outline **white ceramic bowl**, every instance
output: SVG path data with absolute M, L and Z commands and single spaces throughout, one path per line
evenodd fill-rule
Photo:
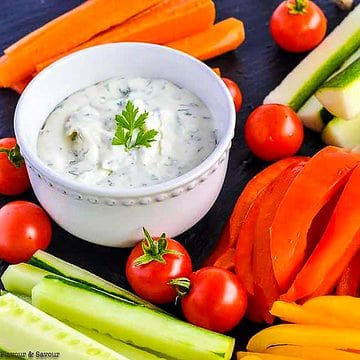
M 221 79 L 203 63 L 183 53 L 162 46 L 139 43 L 117 43 L 98 46 L 77 52 L 58 61 L 43 71 L 32 80 L 19 100 L 15 114 L 15 133 L 27 166 L 33 190 L 41 204 L 54 220 L 67 231 L 82 239 L 102 245 L 124 247 L 132 245 L 142 237 L 143 225 L 155 236 L 165 231 L 170 236 L 175 236 L 187 230 L 201 219 L 209 210 L 215 201 L 223 184 L 228 161 L 228 156 L 235 125 L 235 114 L 232 99 Z M 40 129 L 49 114 L 59 102 L 76 91 L 96 83 L 120 75 L 167 79 L 195 93 L 209 108 L 217 124 L 218 132 L 218 144 L 213 152 L 198 166 L 180 177 L 154 186 L 132 189 L 108 189 L 84 185 L 63 177 L 47 167 L 37 156 L 37 140 Z

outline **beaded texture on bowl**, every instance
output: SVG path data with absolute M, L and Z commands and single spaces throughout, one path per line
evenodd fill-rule
M 120 197 L 118 198 L 98 197 L 90 196 L 85 193 L 80 193 L 72 191 L 48 179 L 45 175 L 41 174 L 37 168 L 31 163 L 29 159 L 26 159 L 27 167 L 31 171 L 49 187 L 64 195 L 68 196 L 76 200 L 82 201 L 86 201 L 93 205 L 100 204 L 110 206 L 125 206 L 127 207 L 137 205 L 148 205 L 154 202 L 161 202 L 171 198 L 180 196 L 185 192 L 193 190 L 202 182 L 206 181 L 210 175 L 216 171 L 220 164 L 224 162 L 230 149 L 231 143 L 229 146 L 219 159 L 210 169 L 206 171 L 195 180 L 171 190 L 171 191 L 159 193 L 152 196 L 128 198 L 124 199 Z

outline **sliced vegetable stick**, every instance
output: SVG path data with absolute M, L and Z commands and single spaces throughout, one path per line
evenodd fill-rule
M 229 248 L 224 254 L 217 259 L 213 265 L 213 266 L 218 267 L 231 271 L 235 271 L 235 266 L 234 262 L 235 256 L 235 248 Z
M 318 324 L 318 321 L 322 319 L 323 315 L 311 312 L 305 310 L 302 306 L 292 302 L 280 301 L 275 301 L 270 311 L 272 315 L 277 317 L 286 322 L 298 324 L 310 324 L 314 325 L 315 324 L 322 325 L 321 320 Z
M 360 330 L 345 328 L 335 328 L 331 327 L 307 325 L 289 324 L 283 324 L 267 328 L 259 332 L 250 339 L 247 345 L 247 350 L 255 352 L 263 352 L 272 346 L 288 344 L 289 345 L 314 346 L 325 347 L 335 349 L 347 349 L 360 350 Z
M 315 291 L 302 300 L 306 300 L 315 297 L 323 296 L 329 294 L 333 291 L 343 272 L 349 264 L 353 256 L 358 250 L 360 247 L 360 228 L 351 241 L 348 242 L 343 246 L 348 245 L 346 249 L 342 251 L 342 256 L 338 257 L 336 260 L 332 259 L 330 263 L 323 266 L 320 272 L 329 274 L 327 278 L 323 278 L 321 283 Z M 323 245 L 327 246 L 328 244 Z M 334 246 L 331 248 L 334 249 Z
M 230 337 L 193 326 L 188 323 L 180 321 L 172 317 L 144 307 L 134 306 L 126 302 L 117 300 L 95 289 L 68 279 L 50 275 L 46 277 L 32 289 L 32 300 L 34 305 L 58 319 L 64 320 L 108 334 L 114 338 L 128 343 L 156 354 L 160 357 L 181 360 L 198 360 L 202 359 L 215 360 L 229 360 L 233 351 L 234 339 Z M 54 295 L 60 293 L 62 297 Z M 137 322 L 142 322 L 140 327 Z
M 129 359 L 154 360 L 162 360 L 157 355 L 142 349 L 138 348 L 127 343 L 116 339 L 107 334 L 101 333 L 95 330 L 90 329 L 64 321 L 64 323 L 79 332 L 99 343 Z
M 336 295 L 343 295 L 356 296 L 360 297 L 360 248 L 359 250 L 343 273 L 340 279 L 336 289 Z
M 348 315 L 344 318 L 341 312 L 338 311 L 341 306 L 340 304 L 337 309 L 333 305 L 331 309 L 327 309 L 325 304 L 314 309 L 292 303 L 281 301 L 275 301 L 270 311 L 272 315 L 279 317 L 284 321 L 298 324 L 319 325 L 338 327 L 355 328 L 360 329 L 360 322 L 355 319 L 350 321 L 350 316 Z M 332 297 L 331 301 L 337 302 L 337 298 Z M 349 312 L 347 307 L 346 310 Z
M 297 163 L 301 158 L 305 160 L 305 157 L 292 157 L 280 160 L 267 167 L 252 178 L 247 184 L 241 193 L 236 203 L 232 213 L 223 230 L 220 238 L 213 251 L 205 261 L 203 265 L 208 266 L 212 265 L 230 248 L 235 248 L 238 238 L 240 230 L 249 209 L 260 192 L 269 184 L 286 168 L 293 163 Z
M 316 297 L 307 301 L 303 304 L 303 308 L 310 311 L 317 312 L 324 314 L 324 316 L 335 316 L 340 319 L 345 323 L 352 323 L 351 327 L 355 327 L 360 329 L 360 298 L 353 297 L 349 296 L 330 296 L 324 296 Z
M 258 194 L 258 195 L 253 203 L 252 203 L 241 227 L 235 252 L 235 269 L 237 275 L 243 284 L 248 294 L 248 304 L 246 314 L 246 318 L 253 322 L 264 322 L 261 300 L 258 296 L 255 296 L 255 289 L 253 269 L 254 238 L 256 222 L 258 218 L 260 209 L 266 192 L 266 188 Z
M 264 103 L 278 103 L 288 105 L 296 111 L 302 106 L 305 102 L 328 77 L 350 56 L 360 47 L 360 30 L 359 26 L 360 6 L 358 5 L 326 38 L 287 75 L 280 85 L 270 92 L 264 100 Z
M 297 357 L 291 356 L 283 356 L 280 354 L 260 353 L 256 352 L 252 353 L 246 352 L 237 352 L 236 354 L 238 360 L 242 359 L 245 360 L 249 360 L 255 358 L 253 359 L 270 360 L 293 360 L 306 359 L 304 358 Z
M 96 34 L 124 21 L 159 2 L 161 0 L 133 0 L 130 2 L 124 2 L 117 0 L 88 0 L 76 8 L 51 21 L 28 35 L 14 44 L 6 50 L 6 61 L 1 62 L 0 67 L 0 81 L 3 86 L 10 86 L 14 83 L 30 75 L 35 72 L 35 66 L 39 63 L 49 58 L 65 52 L 72 48 L 89 39 Z
M 293 283 L 288 291 L 281 299 L 288 301 L 295 301 L 310 296 L 324 295 L 330 292 L 336 285 L 342 273 L 349 263 L 360 247 L 360 189 L 359 185 L 360 181 L 360 165 L 358 165 L 351 174 L 343 190 L 325 231 L 322 237 L 301 270 L 297 275 Z M 338 219 L 344 219 L 342 222 Z
M 214 25 L 208 29 L 201 32 L 167 44 L 166 45 L 170 47 L 184 52 L 201 60 L 207 60 L 228 52 L 234 50 L 241 45 L 245 38 L 245 35 L 243 23 L 239 20 L 234 18 L 229 18 Z
M 303 346 L 291 345 L 281 345 L 272 347 L 266 350 L 266 353 L 277 355 L 286 356 L 290 356 L 299 357 L 308 360 L 360 360 L 360 355 L 350 352 L 328 348 L 322 347 Z
M 155 6 L 133 18 L 123 24 L 103 33 L 98 35 L 89 41 L 87 45 L 91 46 L 108 42 L 121 41 L 132 41 L 149 42 L 158 44 L 162 44 L 182 38 L 201 31 L 213 25 L 215 18 L 215 6 L 212 0 L 164 0 Z
M 323 83 L 316 91 L 315 95 L 322 105 L 333 115 L 348 120 L 353 119 L 360 111 L 360 103 L 358 100 L 358 95 L 360 91 L 360 57 L 335 76 Z
M 229 220 L 230 225 L 229 232 L 230 241 L 231 246 L 235 246 L 246 215 L 254 201 L 261 192 L 264 189 L 274 180 L 279 176 L 281 172 L 291 165 L 299 163 L 301 161 L 305 161 L 309 160 L 309 157 L 294 156 L 276 162 L 267 167 L 252 178 L 247 184 L 240 195 L 237 201 L 232 214 Z
M 254 278 L 252 270 L 253 268 L 254 235 L 256 223 L 261 205 L 266 191 L 265 187 L 258 195 L 250 207 L 244 218 L 244 220 L 240 230 L 236 246 L 235 257 L 235 267 L 236 273 L 242 282 L 248 294 L 254 295 Z M 254 321 L 256 319 L 249 319 Z
M 324 232 L 341 194 L 341 188 L 331 198 L 321 209 L 316 215 L 311 224 L 311 226 L 307 234 L 307 241 L 305 255 L 305 259 L 308 259 L 311 254 L 315 248 L 317 244 L 321 238 Z
M 43 26 L 32 32 L 7 48 L 4 52 L 9 55 L 28 50 L 35 47 L 40 48 L 39 41 L 49 51 L 48 46 L 52 46 L 54 54 L 68 50 L 86 41 L 95 35 L 136 15 L 146 10 L 159 3 L 162 0 L 133 0 L 130 2 L 124 2 L 117 0 L 87 0 L 77 7 L 54 19 Z M 76 27 L 77 31 L 73 31 L 70 37 L 69 29 L 75 29 Z M 59 41 L 52 44 L 47 42 L 47 40 Z
M 273 270 L 271 257 L 270 236 L 270 228 L 275 215 L 276 210 L 286 193 L 287 190 L 296 177 L 303 169 L 307 161 L 301 161 L 297 164 L 291 165 L 282 172 L 264 191 L 264 198 L 261 203 L 256 223 L 254 228 L 252 273 L 254 278 L 254 295 L 258 300 L 259 305 L 259 310 L 262 314 L 262 318 L 269 324 L 273 324 L 274 318 L 269 312 L 274 301 L 278 299 L 281 294 Z
M 360 145 L 360 113 L 350 120 L 346 120 L 342 118 L 332 116 L 326 124 L 323 129 L 321 135 L 322 140 L 325 144 L 338 146 L 343 148 L 350 149 L 354 149 Z
M 275 300 L 274 293 L 276 289 L 271 291 L 271 295 L 269 296 L 259 296 L 260 291 L 259 286 L 255 287 L 254 280 L 254 242 L 256 225 L 260 211 L 263 205 L 268 187 L 282 175 L 288 169 L 296 166 L 307 161 L 310 158 L 300 157 L 294 157 L 279 162 L 266 169 L 257 176 L 257 180 L 251 181 L 245 189 L 239 199 L 242 198 L 244 202 L 249 201 L 253 191 L 258 192 L 260 188 L 264 187 L 260 193 L 257 193 L 256 199 L 251 203 L 240 228 L 236 246 L 235 257 L 235 267 L 236 273 L 244 285 L 248 293 L 248 306 L 246 316 L 249 320 L 256 322 L 262 322 L 264 321 L 271 322 L 272 318 L 268 312 L 269 308 L 265 303 L 271 297 Z M 278 290 L 275 294 L 281 294 Z M 287 167 L 283 167 L 286 163 Z M 246 196 L 246 192 L 250 191 Z M 240 211 L 243 209 L 239 207 Z
M 131 360 L 128 358 L 119 354 L 73 329 L 36 308 L 14 295 L 8 293 L 0 297 L 0 359 L 30 359 L 34 358 L 42 359 L 59 358 L 63 360 L 89 360 L 94 359 L 101 360 Z M 38 355 L 30 356 L 24 355 L 36 350 Z M 19 357 L 14 354 L 22 354 Z
M 6 56 L 8 55 L 2 55 L 4 56 L 0 56 L 0 69 L 2 65 L 3 66 L 4 63 L 6 63 L 8 57 Z M 4 87 L 1 81 L 1 77 L 0 80 L 0 87 Z
M 21 94 L 24 90 L 28 84 L 32 79 L 32 77 L 29 77 L 25 78 L 16 82 L 9 87 L 14 90 L 18 93 Z
M 131 41 L 144 42 L 162 44 L 182 38 L 201 31 L 208 28 L 214 23 L 215 17 L 215 8 L 214 3 L 210 0 L 163 0 L 158 4 L 130 19 L 95 36 L 89 40 L 63 54 L 58 55 L 36 65 L 36 69 L 38 72 L 60 58 L 73 52 L 93 46 L 107 43 Z
M 312 222 L 316 215 L 327 202 L 343 187 L 347 180 L 351 170 L 356 166 L 360 159 L 358 155 L 336 147 L 328 146 L 320 151 L 309 160 L 300 174 L 296 178 L 290 186 L 285 197 L 284 197 L 277 210 L 271 228 L 271 253 L 275 276 L 282 291 L 286 292 L 304 263 L 307 243 L 307 234 Z
M 221 76 L 221 69 L 218 67 L 214 68 L 211 69 L 214 71 L 220 78 Z

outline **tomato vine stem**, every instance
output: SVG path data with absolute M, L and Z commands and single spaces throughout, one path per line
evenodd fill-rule
M 13 148 L 9 149 L 4 148 L 0 148 L 0 153 L 6 153 L 9 161 L 17 168 L 21 168 L 20 167 L 24 161 L 24 159 L 21 154 L 19 146 L 16 144 Z
M 184 296 L 189 292 L 191 284 L 190 279 L 189 279 L 185 277 L 181 277 L 177 278 L 170 280 L 169 284 L 172 286 L 173 286 L 177 293 L 180 298 Z
M 158 240 L 153 239 L 147 230 L 143 228 L 145 238 L 141 244 L 143 252 L 143 255 L 137 258 L 134 263 L 135 266 L 140 266 L 151 262 L 156 261 L 163 264 L 167 264 L 163 255 L 170 254 L 178 256 L 183 256 L 183 254 L 175 250 L 168 250 L 168 243 L 165 232 L 162 234 Z
M 308 2 L 308 0 L 288 0 L 286 4 L 287 8 L 289 9 L 289 13 L 293 15 L 300 14 L 305 14 L 307 10 Z

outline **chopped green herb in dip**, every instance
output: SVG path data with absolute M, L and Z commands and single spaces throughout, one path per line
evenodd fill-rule
M 96 84 L 72 94 L 57 106 L 49 116 L 41 130 L 38 139 L 38 154 L 42 161 L 55 171 L 81 183 L 88 184 L 95 184 L 102 187 L 132 188 L 153 185 L 178 177 L 200 164 L 214 149 L 217 143 L 215 124 L 209 110 L 201 100 L 189 91 L 163 79 L 129 78 L 114 78 Z M 117 126 L 115 117 L 122 113 L 129 101 L 139 110 L 139 114 L 147 112 L 145 127 L 156 131 L 156 141 L 152 142 L 150 147 L 143 146 L 124 151 L 124 146 L 112 145 Z

